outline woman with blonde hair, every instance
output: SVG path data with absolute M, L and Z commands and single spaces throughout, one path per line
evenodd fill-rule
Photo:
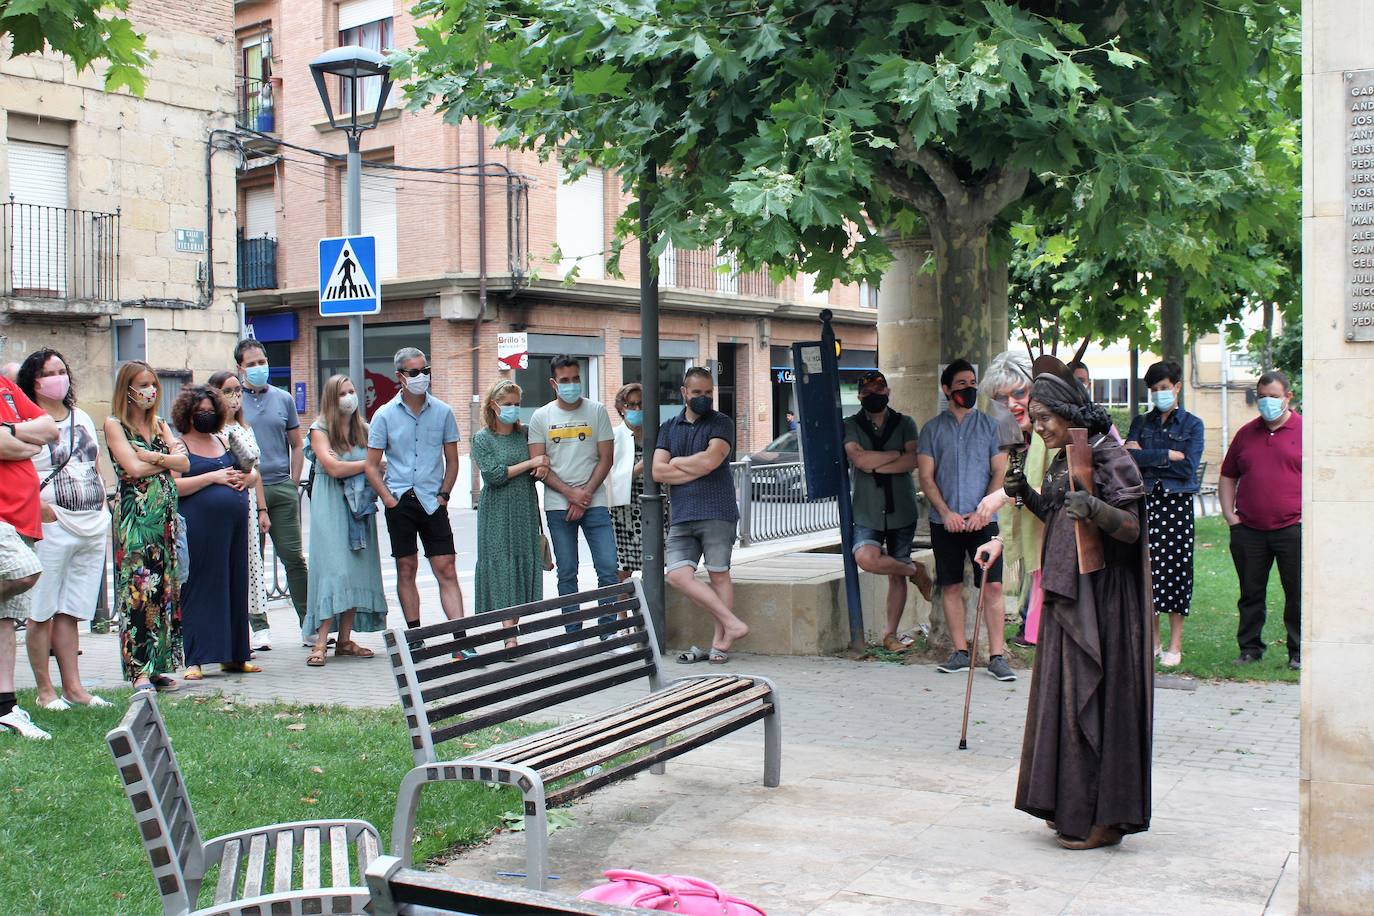
M 177 689 L 177 682 L 165 674 L 181 665 L 183 654 L 180 608 L 180 571 L 176 547 L 178 530 L 178 494 L 171 472 L 185 472 L 191 467 L 185 448 L 157 414 L 162 389 L 156 374 L 146 362 L 128 361 L 120 367 L 114 387 L 110 416 L 104 423 L 105 442 L 118 476 L 114 529 L 115 607 L 121 627 L 121 656 L 123 669 L 136 691 Z
M 375 653 L 352 640 L 353 632 L 376 632 L 385 629 L 387 603 L 383 587 L 376 526 L 377 495 L 364 477 L 368 430 L 353 381 L 342 374 L 329 377 L 320 396 L 318 419 L 310 427 L 306 454 L 315 463 L 310 499 L 310 522 L 308 604 L 302 633 L 307 639 L 314 635 L 314 645 L 306 664 L 316 668 L 325 665 L 330 630 L 337 627 L 336 657 L 371 658 Z
M 548 455 L 530 458 L 526 431 L 520 420 L 521 388 L 508 378 L 496 381 L 488 390 L 482 404 L 483 428 L 473 436 L 472 454 L 483 479 L 478 515 L 478 553 L 475 577 L 476 613 L 516 606 L 540 600 L 545 566 L 541 541 L 541 523 L 535 481 L 549 465 Z M 504 647 L 514 649 L 517 640 L 508 637 Z M 514 627 L 518 621 L 510 619 L 504 625 Z

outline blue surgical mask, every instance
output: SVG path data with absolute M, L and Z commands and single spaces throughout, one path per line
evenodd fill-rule
M 269 377 L 269 366 L 265 364 L 249 367 L 244 370 L 244 380 L 254 387 L 262 387 L 267 384 Z
M 558 398 L 565 403 L 571 405 L 575 404 L 582 398 L 582 384 L 578 382 L 557 383 L 557 388 Z
M 1264 420 L 1272 422 L 1280 417 L 1283 412 L 1283 399 L 1278 397 L 1260 397 L 1258 400 L 1258 409 L 1261 416 Z
M 1166 413 L 1174 407 L 1176 399 L 1175 392 L 1171 389 L 1160 391 L 1156 391 L 1152 392 L 1152 396 L 1155 407 L 1162 413 Z
M 643 409 L 627 409 L 625 416 L 626 421 L 630 426 L 637 427 L 642 426 L 643 420 Z
M 498 416 L 502 423 L 513 424 L 519 420 L 519 413 L 520 409 L 519 405 L 501 405 L 498 410 Z

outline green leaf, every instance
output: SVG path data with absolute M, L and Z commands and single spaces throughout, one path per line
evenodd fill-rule
M 630 74 L 618 72 L 612 64 L 604 64 L 593 70 L 581 70 L 573 74 L 573 91 L 578 94 L 596 96 L 608 95 L 618 97 L 623 97 L 630 78 Z
M 1137 66 L 1146 63 L 1145 58 L 1126 52 L 1121 51 L 1114 48 L 1108 48 L 1106 53 L 1109 62 L 1114 65 L 1128 69 L 1133 69 Z

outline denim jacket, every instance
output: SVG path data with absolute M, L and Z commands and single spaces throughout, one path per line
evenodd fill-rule
M 1141 448 L 1128 450 L 1139 467 L 1147 492 L 1153 490 L 1156 482 L 1161 483 L 1165 493 L 1197 494 L 1199 487 L 1196 474 L 1204 445 L 1204 426 L 1201 419 L 1181 408 L 1176 408 L 1166 424 L 1161 425 L 1159 411 L 1154 409 L 1133 418 L 1126 442 L 1137 442 Z M 1177 451 L 1185 456 L 1183 460 L 1171 461 L 1168 457 L 1168 451 Z

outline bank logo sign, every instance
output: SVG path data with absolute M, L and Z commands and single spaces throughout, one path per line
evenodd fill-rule
M 322 316 L 338 316 L 376 314 L 380 312 L 380 297 L 377 284 L 376 253 L 375 236 L 328 237 L 319 241 L 319 311 Z

